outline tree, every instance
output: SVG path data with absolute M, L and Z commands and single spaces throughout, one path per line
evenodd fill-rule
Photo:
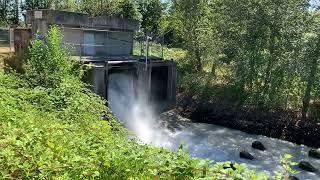
M 163 12 L 163 6 L 160 0 L 139 0 L 139 11 L 141 14 L 142 15 L 141 28 L 143 28 L 145 32 L 152 32 L 156 34 L 160 33 L 159 32 L 160 20 L 162 16 Z
M 294 74 L 296 74 L 298 67 L 296 63 L 299 59 L 301 39 L 305 31 L 305 19 L 307 15 L 307 1 L 303 0 L 295 0 L 288 2 L 273 0 L 243 0 L 239 1 L 225 0 L 220 5 L 221 18 L 219 28 L 219 37 L 222 42 L 226 61 L 231 64 L 234 69 L 233 79 L 236 86 L 241 97 L 241 103 L 248 100 L 257 105 L 267 107 L 272 104 L 279 107 L 285 98 L 285 91 Z
M 4 25 L 8 23 L 8 12 L 9 4 L 9 0 L 0 0 L 0 25 L 2 24 Z
M 174 0 L 172 4 L 171 14 L 173 19 L 173 23 L 172 24 L 177 34 L 183 41 L 184 46 L 188 51 L 191 59 L 195 59 L 192 61 L 197 72 L 203 72 L 203 62 L 208 56 L 213 48 L 214 36 L 214 28 L 212 20 L 213 13 L 210 8 L 210 0 Z
M 43 9 L 47 9 L 51 8 L 54 1 L 40 0 L 25 0 L 25 4 L 24 9 L 27 10 Z
M 320 57 L 320 35 L 319 31 L 320 31 L 319 25 L 320 19 L 320 14 L 317 12 L 315 12 L 311 14 L 311 21 L 310 19 L 311 28 L 310 33 L 306 34 L 306 45 L 305 49 L 306 79 L 306 86 L 303 98 L 302 115 L 302 119 L 304 120 L 306 119 L 310 104 L 311 96 L 311 94 L 314 89 L 314 87 L 317 76 L 319 70 L 318 69 Z
M 19 24 L 19 19 L 20 5 L 18 1 L 19 0 L 0 0 L 0 25 L 8 25 L 12 24 L 16 25 Z
M 90 14 L 94 16 L 117 16 L 125 18 L 140 20 L 140 14 L 138 10 L 138 6 L 136 1 L 134 0 L 80 0 L 80 5 L 77 11 L 86 13 Z

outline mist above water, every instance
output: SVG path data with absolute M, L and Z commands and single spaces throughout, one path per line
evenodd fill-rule
M 141 142 L 146 143 L 153 144 L 161 146 L 167 142 L 170 144 L 171 140 L 172 140 L 169 135 L 169 131 L 163 128 L 163 129 L 159 127 L 157 121 L 157 117 L 154 112 L 151 104 L 149 104 L 143 90 L 138 88 L 138 92 L 135 94 L 133 76 L 128 73 L 114 73 L 109 75 L 108 98 L 109 103 L 110 107 L 113 112 L 122 122 L 122 123 L 138 137 Z
M 207 124 L 196 123 L 192 123 L 187 119 L 181 117 L 173 111 L 167 112 L 160 117 L 154 113 L 152 106 L 146 99 L 142 91 L 138 92 L 138 97 L 134 90 L 134 80 L 130 73 L 117 73 L 109 75 L 108 97 L 110 108 L 123 123 L 130 130 L 139 138 L 142 143 L 146 143 L 176 151 L 180 145 L 183 145 L 192 157 L 207 158 L 216 162 L 231 161 L 238 163 L 247 163 L 251 168 L 255 168 L 259 170 L 264 170 L 271 173 L 282 169 L 280 162 L 280 156 L 289 153 L 294 156 L 293 160 L 296 162 L 303 160 L 309 161 L 314 166 L 320 169 L 320 160 L 318 160 L 308 157 L 308 151 L 310 148 L 302 145 L 298 145 L 288 142 L 257 135 L 251 135 L 240 131 L 234 130 L 219 126 Z M 296 176 L 302 179 L 320 179 L 320 175 L 302 171 Z M 257 140 L 261 141 L 266 146 L 267 150 L 263 152 L 251 148 L 251 143 Z M 239 152 L 243 150 L 249 151 L 255 157 L 254 161 L 247 160 L 239 158 Z

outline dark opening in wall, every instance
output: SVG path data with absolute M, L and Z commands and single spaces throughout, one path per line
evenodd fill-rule
M 120 94 L 124 97 L 130 98 L 134 98 L 137 94 L 136 81 L 137 81 L 136 70 L 132 68 L 128 67 L 115 67 L 117 68 L 113 68 L 109 69 L 108 73 L 107 90 L 107 100 L 109 100 L 109 94 L 110 88 Z
M 168 96 L 167 92 L 168 86 L 168 66 L 161 66 L 159 67 L 154 67 L 152 68 L 151 77 L 151 99 L 153 103 L 161 103 L 167 100 L 167 96 Z

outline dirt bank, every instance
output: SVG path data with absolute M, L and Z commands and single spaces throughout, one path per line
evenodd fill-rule
M 177 109 L 180 114 L 185 117 L 190 119 L 195 122 L 207 123 L 212 124 L 220 125 L 252 134 L 259 134 L 292 142 L 318 148 L 320 147 L 320 122 L 311 120 L 303 121 L 300 120 L 297 112 L 293 112 L 278 110 L 269 111 L 244 108 L 235 110 L 231 105 L 228 105 L 221 102 L 206 102 L 180 93 L 178 96 Z

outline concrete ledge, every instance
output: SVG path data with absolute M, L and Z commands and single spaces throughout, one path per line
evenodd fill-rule
M 76 27 L 91 28 L 107 30 L 118 30 L 133 31 L 138 30 L 139 26 L 139 22 L 135 20 L 127 19 L 116 17 L 93 17 L 87 14 L 74 12 L 54 10 L 45 9 L 43 10 L 33 10 L 27 11 L 27 15 L 26 19 L 28 24 L 30 24 L 36 19 L 40 20 L 45 20 L 47 24 L 56 24 L 61 26 Z

